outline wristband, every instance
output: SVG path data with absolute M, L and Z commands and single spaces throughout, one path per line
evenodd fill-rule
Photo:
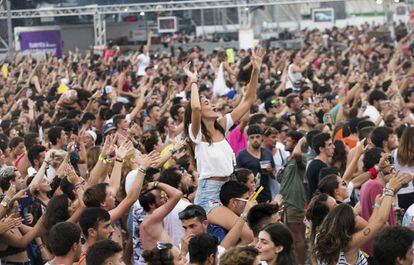
M 177 153 L 177 149 L 173 147 L 174 148 L 172 148 L 169 150 L 172 155 L 175 155 L 173 154 Z
M 124 161 L 124 160 L 118 157 L 116 157 L 115 160 L 117 162 L 123 163 Z
M 388 188 L 384 188 L 383 191 L 383 195 L 385 196 L 389 196 L 394 197 L 395 195 L 394 190 Z
M 144 174 L 146 174 L 147 169 L 145 167 L 141 166 L 138 168 L 138 171 Z
M 376 179 L 378 174 L 378 172 L 375 166 L 373 167 L 372 167 L 368 170 L 371 174 L 371 179 Z
M 198 88 L 199 84 L 197 81 L 192 81 L 191 84 L 191 85 L 195 84 Z
M 377 208 L 376 209 L 380 208 L 381 205 L 377 203 L 375 203 L 373 207 L 373 208 Z
M 156 181 L 154 182 L 153 183 L 153 188 L 157 188 L 157 187 L 159 183 L 160 182 Z
M 106 159 L 103 155 L 99 155 L 99 156 L 98 160 L 101 161 L 105 161 Z
M 243 221 L 247 223 L 247 214 L 246 213 L 242 213 L 240 216 L 240 217 Z
M 77 183 L 77 184 L 74 185 L 74 189 L 76 190 L 82 187 L 83 187 L 84 183 L 85 185 L 85 180 L 81 180 L 83 181 Z

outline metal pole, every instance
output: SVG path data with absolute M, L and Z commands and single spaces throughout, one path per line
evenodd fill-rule
M 7 12 L 7 18 L 8 36 L 8 54 L 11 61 L 13 54 L 14 51 L 13 46 L 14 48 L 13 42 L 12 23 L 11 8 L 11 4 L 10 0 L 7 0 L 6 4 Z
M 203 9 L 199 10 L 201 11 L 201 20 L 202 32 L 202 36 L 205 37 L 206 33 L 205 35 L 205 30 L 204 26 L 205 27 L 204 15 L 204 11 Z

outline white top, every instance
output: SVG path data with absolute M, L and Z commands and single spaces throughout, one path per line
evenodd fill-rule
M 413 232 L 414 230 L 414 204 L 412 204 L 407 210 L 404 215 L 402 223 L 402 226 L 410 228 Z
M 145 69 L 149 66 L 150 62 L 150 58 L 148 52 L 147 54 L 143 54 L 143 53 L 138 56 L 138 76 L 142 76 L 146 75 Z
M 131 121 L 131 117 L 129 113 L 125 115 L 125 119 L 129 124 Z M 108 119 L 110 120 L 105 121 L 105 123 L 103 124 L 113 123 L 113 118 Z
M 231 175 L 234 170 L 235 158 L 233 150 L 225 138 L 219 142 L 214 142 L 210 144 L 207 142 L 202 142 L 202 137 L 201 126 L 199 132 L 197 136 L 195 137 L 192 132 L 192 126 L 190 123 L 189 128 L 189 134 L 190 138 L 195 144 L 195 156 L 197 164 L 197 169 L 200 175 L 199 179 L 206 179 L 212 177 L 227 177 Z M 233 124 L 233 121 L 230 114 L 226 114 L 226 126 L 225 131 L 226 135 Z
M 132 185 L 137 176 L 138 172 L 138 169 L 134 170 L 131 170 L 127 175 L 125 181 L 125 190 L 127 195 L 128 195 Z
M 284 144 L 280 142 L 276 142 L 276 152 L 274 156 L 273 156 L 276 168 L 283 166 L 284 162 L 286 162 L 288 157 L 290 156 L 290 152 L 289 152 L 285 150 L 285 146 Z
M 370 105 L 369 104 L 366 108 L 366 109 L 363 114 L 363 116 L 368 116 L 370 120 L 371 121 L 375 123 L 377 119 L 380 115 L 380 113 L 374 106 Z M 379 125 L 380 126 L 384 126 L 384 122 L 383 119 Z
M 396 171 L 400 171 L 402 173 L 409 173 L 413 175 L 414 175 L 414 167 L 403 166 L 398 163 L 397 156 L 397 150 L 399 149 L 394 149 L 396 150 L 392 151 L 392 155 L 394 159 L 394 167 Z M 406 194 L 414 192 L 414 187 L 412 182 L 411 180 L 408 184 L 408 186 L 404 188 L 401 188 L 398 192 L 398 194 Z
M 213 92 L 215 96 L 222 96 L 227 94 L 230 90 L 227 86 L 226 83 L 224 76 L 223 63 L 220 64 L 220 65 L 214 81 L 213 86 Z
M 179 201 L 173 209 L 164 219 L 164 226 L 166 229 L 170 238 L 171 242 L 174 246 L 179 246 L 182 237 L 184 236 L 185 232 L 182 226 L 181 220 L 179 219 L 178 214 L 182 211 L 188 206 L 192 204 L 191 203 L 185 200 L 181 199 Z

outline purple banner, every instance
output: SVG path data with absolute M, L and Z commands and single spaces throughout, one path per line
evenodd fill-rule
M 60 58 L 62 54 L 61 39 L 61 34 L 60 30 L 42 30 L 40 31 L 36 31 L 20 32 L 19 34 L 20 48 L 22 52 L 27 51 L 25 52 L 29 52 L 38 53 L 36 52 L 56 54 Z

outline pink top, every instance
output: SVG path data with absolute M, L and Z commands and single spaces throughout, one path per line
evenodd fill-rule
M 231 147 L 236 157 L 240 151 L 241 151 L 247 148 L 247 138 L 245 134 L 245 133 L 240 131 L 240 125 L 237 125 L 227 136 L 227 140 Z
M 361 217 L 368 221 L 372 214 L 375 203 L 375 199 L 378 194 L 382 194 L 383 186 L 378 179 L 369 180 L 362 186 L 360 194 L 361 213 Z M 362 249 L 364 251 L 371 256 L 373 253 L 373 241 L 366 243 Z M 395 225 L 394 212 L 392 206 L 391 209 L 388 221 L 390 225 Z

